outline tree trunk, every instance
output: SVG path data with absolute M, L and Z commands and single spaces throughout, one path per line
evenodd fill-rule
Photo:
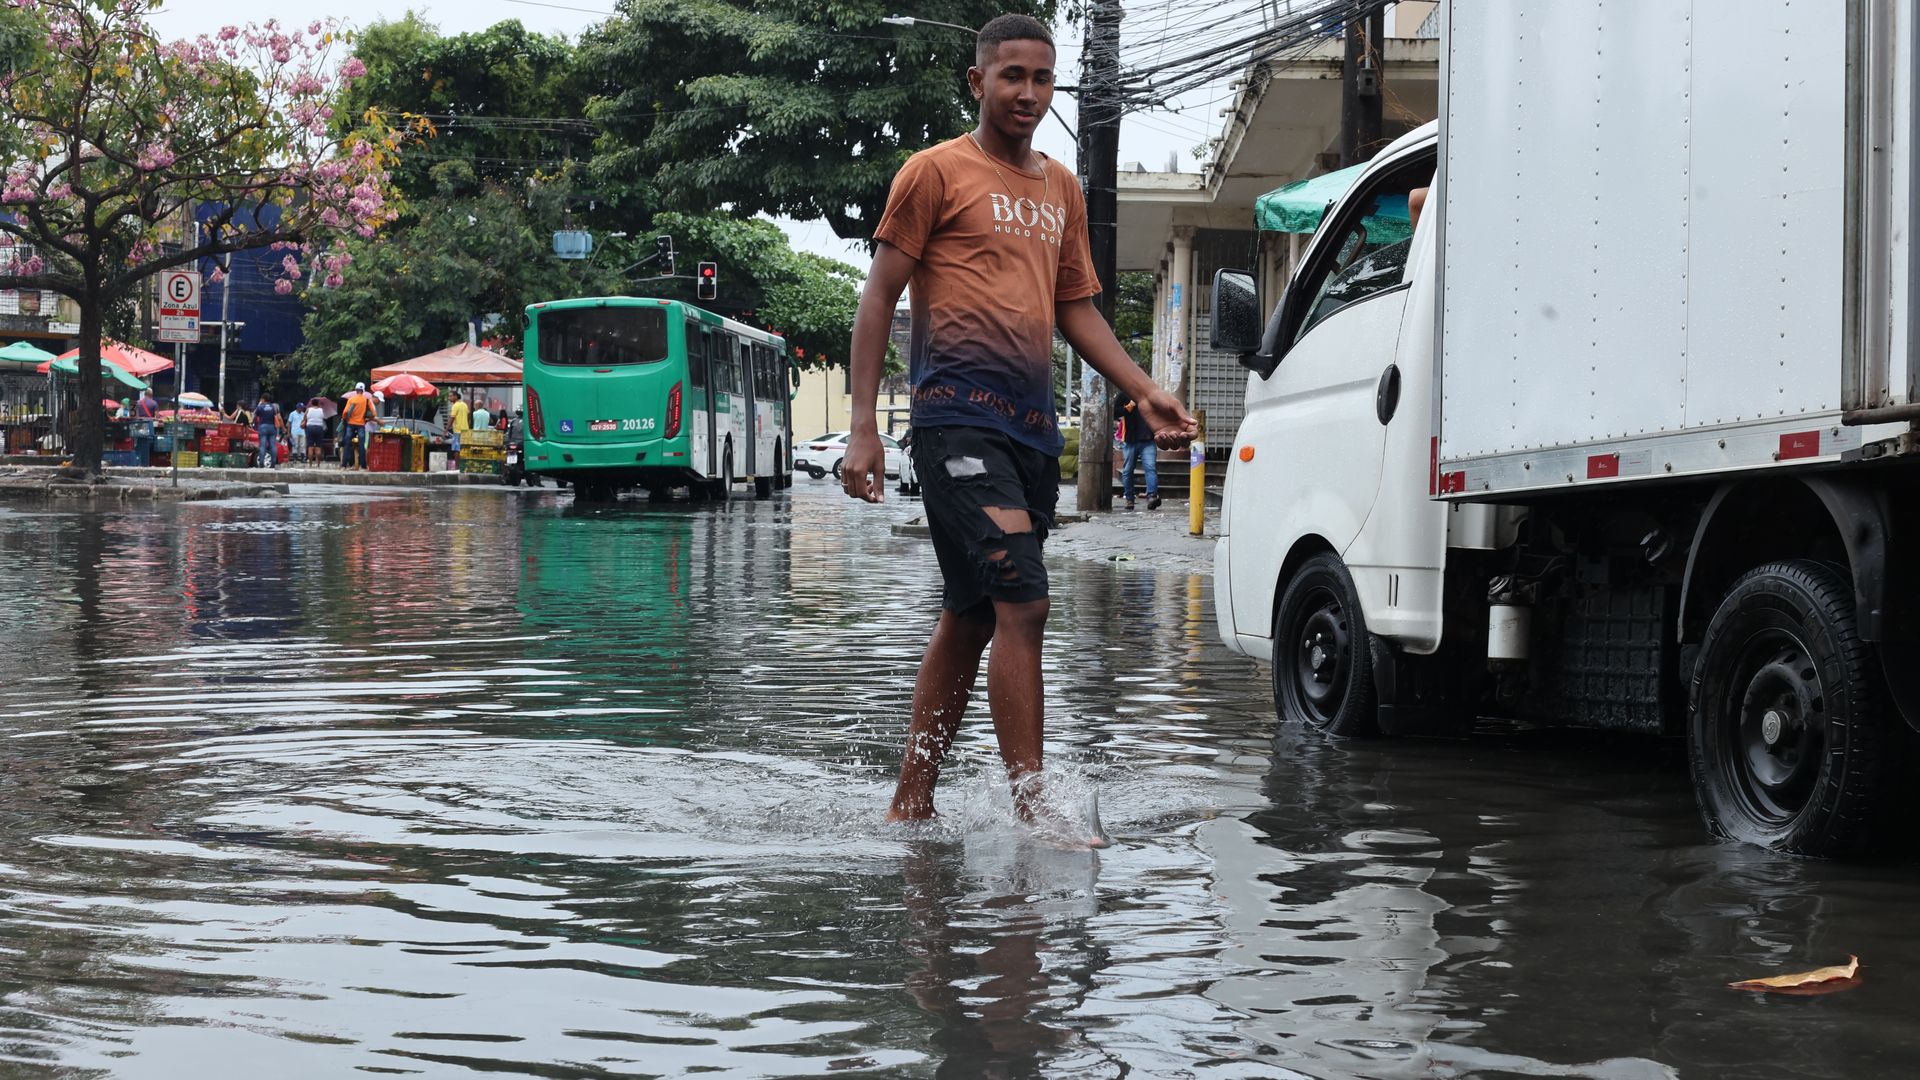
M 78 374 L 74 407 L 67 424 L 69 435 L 68 449 L 73 465 L 91 477 L 100 475 L 105 428 L 104 391 L 100 360 L 105 301 L 95 293 L 80 300 L 80 327 L 78 355 L 76 359 Z

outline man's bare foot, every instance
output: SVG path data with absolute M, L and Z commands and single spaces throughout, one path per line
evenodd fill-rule
M 884 816 L 884 821 L 890 824 L 931 821 L 937 816 L 930 807 L 923 812 L 911 812 L 895 807 L 890 807 Z

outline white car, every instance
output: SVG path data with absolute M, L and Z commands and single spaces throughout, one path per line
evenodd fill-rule
M 792 465 L 796 472 L 805 471 L 817 480 L 830 473 L 838 480 L 843 472 L 842 460 L 846 452 L 849 432 L 842 431 L 830 433 L 796 443 Z M 884 465 L 888 479 L 899 477 L 905 454 L 898 441 L 882 432 L 879 436 L 883 445 Z

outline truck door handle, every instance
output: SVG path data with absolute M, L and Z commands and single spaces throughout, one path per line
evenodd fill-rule
M 1383 426 L 1388 424 L 1396 410 L 1400 396 L 1401 378 L 1397 365 L 1390 364 L 1383 373 L 1378 384 L 1376 394 L 1376 415 Z

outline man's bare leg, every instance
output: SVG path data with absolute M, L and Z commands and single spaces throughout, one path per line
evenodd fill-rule
M 1044 687 L 1041 670 L 1042 645 L 1050 601 L 1043 599 L 1029 602 L 995 602 L 996 629 L 988 671 L 989 701 L 1000 751 L 1007 770 L 1017 814 L 1027 823 L 1038 823 L 1045 808 L 1041 782 L 1044 748 Z M 1072 839 L 1092 847 L 1105 847 L 1108 841 L 1096 834 Z
M 996 633 L 994 609 L 983 605 L 965 614 L 943 610 L 917 674 L 909 733 L 898 783 L 885 820 L 892 821 L 922 820 L 933 816 L 933 792 L 945 754 L 951 745 L 968 703 L 984 649 Z

